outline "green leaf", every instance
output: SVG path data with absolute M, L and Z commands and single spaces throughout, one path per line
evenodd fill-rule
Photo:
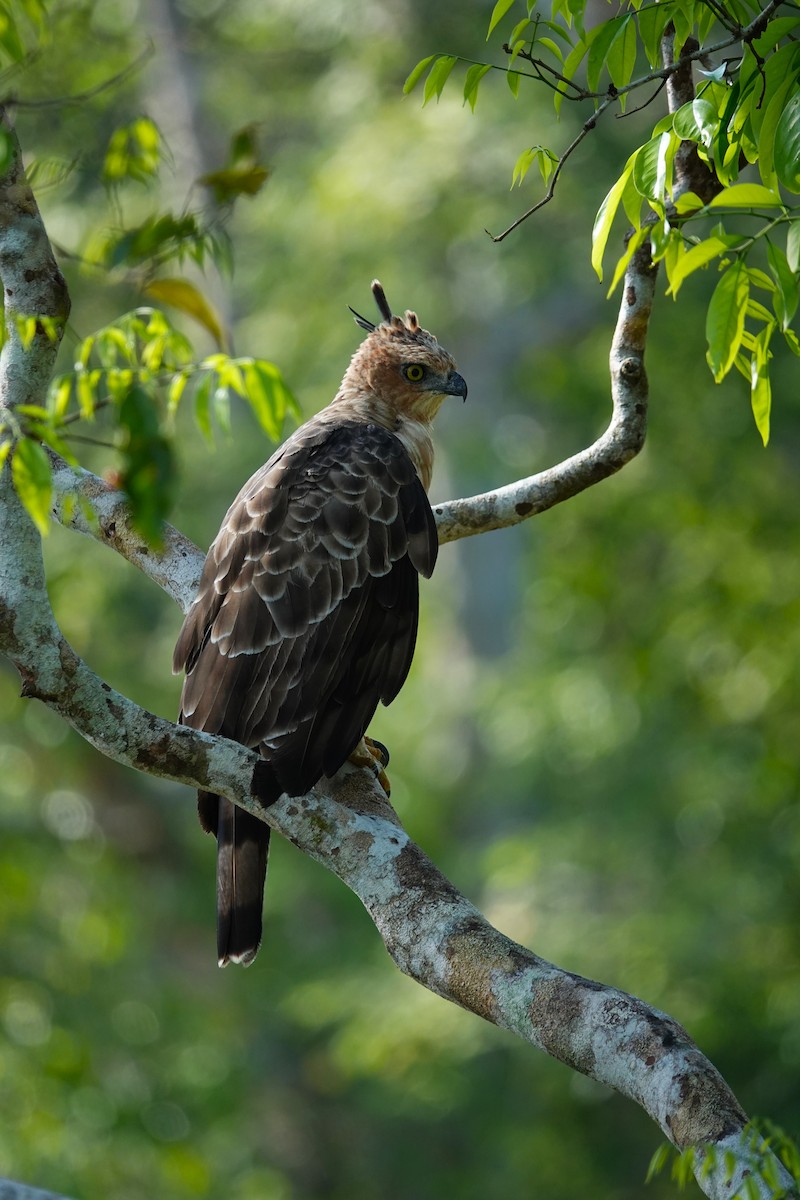
M 12 476 L 15 489 L 19 498 L 42 536 L 46 536 L 48 532 L 52 497 L 52 480 L 50 462 L 44 449 L 38 442 L 24 436 L 15 445 L 12 463 Z
M 758 166 L 763 185 L 777 193 L 778 179 L 775 170 L 774 159 L 776 136 L 779 123 L 783 113 L 787 94 L 798 85 L 793 77 L 785 79 L 773 96 L 768 105 L 756 137 L 756 143 L 758 150 Z
M 589 33 L 588 38 L 590 43 L 587 64 L 587 85 L 590 91 L 594 92 L 598 90 L 599 81 L 603 68 L 607 66 L 607 55 L 613 42 L 620 32 L 624 23 L 628 21 L 629 17 L 614 17 L 597 26 Z
M 703 145 L 706 149 L 710 148 L 719 125 L 719 118 L 715 107 L 708 101 L 702 98 L 698 98 L 684 105 L 674 114 L 673 127 L 675 132 L 681 140 L 690 141 Z
M 469 104 L 472 112 L 474 112 L 477 100 L 479 84 L 485 75 L 492 67 L 488 64 L 473 64 L 468 70 L 466 74 L 464 86 L 464 102 Z
M 797 29 L 797 17 L 772 18 L 763 33 L 751 43 L 755 51 L 764 57 L 785 37 L 795 33 Z
M 268 168 L 258 163 L 254 163 L 247 166 L 226 167 L 201 176 L 198 181 L 212 190 L 216 203 L 221 205 L 230 203 L 241 195 L 254 196 L 260 192 L 269 177 L 270 172 Z
M 155 279 L 147 284 L 144 290 L 146 294 L 156 300 L 170 305 L 189 315 L 211 334 L 218 346 L 223 347 L 226 342 L 225 334 L 219 317 L 210 301 L 189 281 L 177 278 Z
M 532 147 L 524 150 L 519 156 L 513 168 L 511 188 L 513 188 L 517 183 L 521 184 L 533 163 L 537 159 L 540 147 Z
M 633 165 L 633 178 L 637 191 L 649 201 L 656 201 L 659 205 L 663 204 L 667 193 L 671 168 L 678 142 L 676 137 L 672 134 L 665 132 L 653 138 L 636 152 Z
M 566 80 L 572 80 L 589 47 L 586 41 L 582 39 L 578 42 L 565 61 L 561 73 Z M 559 114 L 564 98 L 569 92 L 563 83 L 559 82 L 554 93 L 554 103 L 556 114 Z
M 213 375 L 209 372 L 204 374 L 197 387 L 194 394 L 195 410 L 195 419 L 199 429 L 210 446 L 214 441 L 210 416 L 210 398 Z
M 272 441 L 277 442 L 280 437 L 281 426 L 289 406 L 294 406 L 294 399 L 289 392 L 277 367 L 273 364 L 259 360 L 248 364 L 243 371 L 247 390 L 247 397 L 263 430 Z
M 787 240 L 786 257 L 791 270 L 794 272 L 800 271 L 800 218 L 794 217 L 789 225 L 787 233 Z
M 713 198 L 707 208 L 727 208 L 782 207 L 781 197 L 775 192 L 759 184 L 744 183 L 731 186 Z
M 712 235 L 687 251 L 675 266 L 670 277 L 670 285 L 667 293 L 676 296 L 682 284 L 689 275 L 706 266 L 715 258 L 725 253 L 729 248 L 727 240 L 717 235 Z
M 176 486 L 176 467 L 172 448 L 160 430 L 155 399 L 146 389 L 137 384 L 129 389 L 119 406 L 122 464 L 120 484 L 129 497 L 133 524 L 150 544 L 156 545 L 160 543 L 164 521 L 172 505 Z
M 673 1149 L 671 1145 L 665 1142 L 658 1147 L 652 1156 L 647 1171 L 645 1183 L 650 1183 L 654 1177 L 661 1173 L 673 1154 Z
M 251 124 L 237 131 L 231 139 L 227 164 L 223 167 L 200 177 L 198 182 L 211 189 L 217 205 L 229 205 L 241 195 L 253 196 L 259 193 L 269 176 L 270 170 L 260 161 L 257 126 Z
M 800 192 L 800 93 L 796 93 L 786 105 L 778 123 L 775 135 L 774 158 L 776 173 L 782 185 L 794 193 Z
M 25 56 L 25 47 L 15 21 L 4 4 L 0 21 L 0 45 L 12 62 L 20 62 Z
M 751 404 L 754 418 L 765 447 L 768 443 L 770 434 L 771 395 L 771 385 L 769 373 L 769 342 L 774 326 L 763 329 L 756 339 L 756 345 L 751 362 Z
M 716 382 L 720 382 L 731 368 L 741 343 L 744 330 L 747 303 L 749 296 L 749 279 L 743 262 L 739 259 L 725 271 L 716 287 L 711 299 L 706 317 L 707 361 Z
M 5 439 L 7 440 L 0 441 L 0 471 L 1 473 L 13 445 L 11 440 Z
M 403 93 L 408 94 L 414 89 L 431 64 L 437 56 L 434 54 L 424 58 L 418 62 L 406 79 L 403 86 Z
M 542 46 L 551 51 L 558 60 L 563 63 L 564 59 L 564 55 L 561 47 L 552 39 L 544 36 L 537 39 L 536 46 Z
M 621 27 L 612 41 L 607 54 L 607 64 L 611 80 L 618 89 L 626 86 L 630 81 L 635 66 L 637 45 L 636 32 L 636 27 L 632 16 L 628 16 L 623 22 Z
M 127 178 L 145 182 L 157 174 L 161 156 L 161 137 L 158 127 L 150 118 L 142 116 L 125 126 L 119 128 L 112 134 L 106 154 L 103 169 L 104 179 L 110 183 L 118 183 Z
M 607 297 L 612 295 L 621 279 L 622 279 L 633 256 L 647 238 L 649 232 L 648 227 L 641 227 L 629 239 L 625 252 L 617 262 L 611 284 L 608 290 Z
M 189 380 L 189 373 L 186 371 L 182 371 L 175 374 L 171 380 L 168 388 L 167 397 L 167 401 L 168 413 L 173 414 L 177 409 L 186 387 Z
M 592 234 L 592 248 L 591 263 L 601 282 L 603 277 L 602 268 L 602 261 L 612 224 L 633 168 L 633 162 L 630 158 L 623 173 L 610 190 L 604 199 L 595 218 Z
M 512 94 L 516 98 L 518 95 L 521 77 L 518 72 L 510 70 L 506 72 L 506 77 L 509 88 Z
M 671 7 L 668 3 L 641 8 L 636 17 L 640 36 L 650 67 L 661 67 L 661 42 L 664 31 L 671 18 Z
M 780 329 L 784 332 L 790 324 L 796 311 L 798 303 L 798 281 L 788 262 L 786 255 L 779 247 L 768 241 L 767 252 L 770 270 L 777 286 L 773 298 L 773 304 Z
M 438 102 L 448 78 L 457 60 L 456 56 L 440 56 L 432 68 L 425 84 L 424 90 L 423 107 L 435 96 Z
M 678 196 L 675 202 L 675 207 L 678 214 L 682 215 L 699 211 L 705 207 L 704 201 L 695 193 L 691 191 L 687 191 Z
M 514 4 L 515 0 L 497 0 L 491 15 L 486 39 L 487 41 L 498 24 L 508 12 Z

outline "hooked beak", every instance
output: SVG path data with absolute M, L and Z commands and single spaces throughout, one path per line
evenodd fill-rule
M 463 377 L 457 371 L 451 371 L 448 376 L 445 390 L 445 394 L 461 397 L 465 402 L 468 394 L 467 385 Z

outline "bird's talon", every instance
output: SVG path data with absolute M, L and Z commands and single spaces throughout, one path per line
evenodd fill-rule
M 381 743 L 369 737 L 364 737 L 357 747 L 349 757 L 349 761 L 355 766 L 370 769 L 386 794 L 387 798 L 391 796 L 391 785 L 384 768 L 389 764 L 389 750 Z

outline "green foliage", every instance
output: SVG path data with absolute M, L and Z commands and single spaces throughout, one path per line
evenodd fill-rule
M 506 65 L 472 63 L 465 74 L 464 99 L 474 112 L 481 80 L 491 69 L 503 70 L 515 98 L 524 79 L 550 87 L 557 114 L 566 100 L 591 104 L 598 116 L 613 103 L 624 112 L 629 95 L 647 85 L 656 87 L 662 62 L 662 37 L 671 24 L 678 49 L 695 36 L 701 48 L 692 57 L 705 63 L 708 47 L 728 57 L 706 70 L 696 98 L 671 116 L 659 118 L 650 138 L 629 156 L 624 169 L 600 205 L 594 222 L 591 261 L 599 279 L 615 219 L 621 211 L 634 230 L 614 267 L 611 293 L 619 284 L 634 252 L 649 240 L 655 261 L 664 261 L 669 292 L 675 297 L 687 277 L 714 264 L 723 272 L 708 311 L 708 362 L 717 383 L 735 366 L 748 381 L 753 415 L 765 445 L 769 437 L 772 389 L 771 368 L 778 333 L 791 354 L 798 353 L 798 336 L 792 326 L 800 283 L 796 252 L 800 211 L 800 81 L 800 15 L 762 14 L 761 6 L 749 1 L 715 8 L 698 0 L 671 0 L 653 7 L 629 0 L 617 14 L 584 30 L 582 1 L 554 0 L 548 20 L 527 4 L 527 15 L 519 20 L 520 3 L 498 0 L 490 17 L 487 41 L 514 9 L 515 24 L 504 45 Z M 709 204 L 676 188 L 675 156 L 686 143 L 692 143 L 720 193 Z M 432 55 L 419 62 L 405 82 L 409 92 L 427 75 L 423 98 L 440 97 L 459 59 L 451 55 Z M 522 184 L 532 163 L 538 163 L 544 184 L 565 159 L 544 146 L 523 150 L 513 168 L 512 185 Z M 772 310 L 750 301 L 750 284 L 767 289 Z M 747 169 L 758 171 L 761 183 L 739 180 Z M 787 236 L 786 251 L 768 236 L 779 231 Z
M 196 424 L 206 439 L 213 445 L 212 412 L 221 431 L 230 433 L 230 401 L 233 394 L 247 402 L 266 436 L 276 443 L 286 416 L 299 417 L 299 407 L 275 363 L 249 357 L 234 358 L 221 351 L 194 362 L 192 344 L 159 309 L 139 308 L 86 337 L 77 348 L 73 370 L 53 378 L 46 408 L 22 406 L 15 411 L 22 424 L 1 429 L 3 462 L 17 439 L 12 460 L 13 479 L 20 498 L 43 535 L 48 532 L 51 486 L 50 464 L 39 442 L 47 444 L 74 466 L 78 464 L 69 442 L 78 420 L 94 423 L 98 413 L 110 407 L 120 465 L 116 480 L 129 497 L 134 524 L 148 541 L 156 545 L 176 495 L 176 463 L 171 439 L 174 418 L 184 395 L 193 395 Z M 195 319 L 217 337 L 222 337 L 218 320 L 203 296 L 184 280 L 161 280 L 150 289 Z M 23 342 L 35 332 L 36 320 L 23 319 L 18 325 Z
M 12 476 L 17 493 L 32 519 L 42 534 L 46 533 L 48 529 L 52 488 L 49 462 L 42 446 L 28 437 L 22 437 L 14 447 L 12 462 Z
M 765 1120 L 756 1120 L 747 1126 L 742 1136 L 742 1151 L 748 1164 L 748 1173 L 741 1187 L 730 1193 L 730 1200 L 759 1200 L 762 1190 L 759 1184 L 766 1184 L 771 1190 L 772 1200 L 784 1200 L 794 1193 L 781 1186 L 774 1160 L 769 1153 L 776 1155 L 793 1177 L 795 1183 L 800 1185 L 800 1150 L 795 1140 L 773 1123 Z M 732 1176 L 736 1163 L 730 1151 L 721 1154 L 713 1147 L 706 1148 L 701 1155 L 693 1146 L 680 1153 L 665 1142 L 654 1153 L 647 1172 L 647 1182 L 651 1181 L 669 1165 L 671 1177 L 682 1191 L 693 1181 L 696 1173 L 702 1179 L 721 1168 L 726 1172 L 726 1189 L 730 1190 Z
M 229 205 L 241 196 L 253 197 L 259 193 L 269 177 L 269 170 L 260 160 L 256 127 L 251 124 L 238 131 L 231 139 L 228 161 L 225 166 L 217 170 L 201 176 L 199 182 L 210 188 L 217 205 Z
M 163 149 L 160 132 L 154 121 L 147 117 L 139 117 L 132 122 L 115 130 L 108 145 L 103 168 L 103 177 L 110 184 L 118 184 L 126 178 L 146 183 L 156 175 L 160 166 Z

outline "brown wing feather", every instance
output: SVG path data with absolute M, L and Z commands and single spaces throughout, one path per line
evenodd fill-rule
M 377 426 L 350 423 L 334 426 L 311 423 L 302 429 L 249 481 L 230 508 L 207 559 L 198 597 L 187 617 L 175 651 L 175 669 L 187 668 L 180 715 L 184 722 L 261 748 L 268 760 L 280 765 L 279 780 L 293 795 L 308 790 L 311 761 L 341 765 L 360 738 L 380 699 L 387 703 L 398 693 L 412 660 L 417 624 L 417 573 L 431 574 L 437 551 L 435 527 L 427 498 L 405 449 L 392 434 Z M 314 728 L 330 738 L 328 709 L 336 710 L 335 734 L 343 742 L 310 750 Z M 347 720 L 339 710 L 353 705 L 353 720 Z
M 380 699 L 387 705 L 401 689 L 412 660 L 418 621 L 418 574 L 431 575 L 438 548 L 433 514 L 416 470 L 398 438 L 376 425 L 312 421 L 300 429 L 244 487 L 228 512 L 206 560 L 197 599 L 186 617 L 174 654 L 174 670 L 186 670 L 180 720 L 189 725 L 226 736 L 260 750 L 269 765 L 275 793 L 305 794 L 324 774 L 333 775 L 362 738 Z M 260 941 L 263 887 L 270 829 L 211 793 L 200 793 L 200 823 L 218 837 L 218 942 L 220 962 L 251 962 Z

